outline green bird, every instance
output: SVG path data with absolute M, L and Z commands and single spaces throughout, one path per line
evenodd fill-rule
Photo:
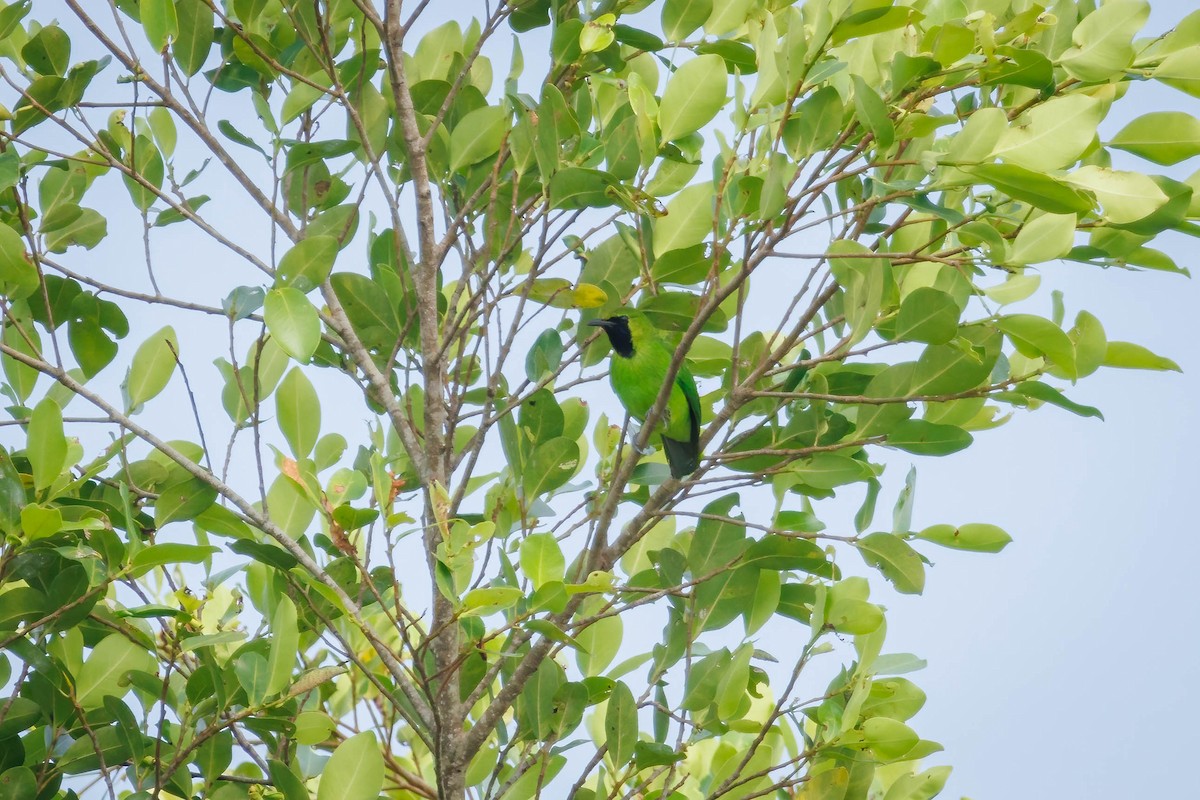
M 674 353 L 648 320 L 635 312 L 592 320 L 587 324 L 604 329 L 613 350 L 610 368 L 610 381 L 615 393 L 628 413 L 640 422 L 649 414 L 665 381 Z M 695 380 L 686 366 L 682 364 L 676 376 L 663 414 L 656 428 L 661 435 L 663 447 L 673 478 L 683 479 L 695 472 L 699 464 L 700 402 Z

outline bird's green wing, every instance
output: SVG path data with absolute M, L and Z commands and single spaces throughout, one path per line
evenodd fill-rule
M 689 411 L 689 421 L 690 439 L 693 444 L 698 444 L 701 411 L 700 400 L 696 383 L 687 366 L 682 365 L 676 377 L 676 385 L 683 393 L 686 399 Z

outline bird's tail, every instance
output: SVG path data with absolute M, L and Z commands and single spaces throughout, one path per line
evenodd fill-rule
M 662 443 L 672 477 L 679 480 L 685 479 L 695 472 L 699 465 L 700 454 L 698 441 L 694 439 L 690 441 L 682 441 L 662 436 Z

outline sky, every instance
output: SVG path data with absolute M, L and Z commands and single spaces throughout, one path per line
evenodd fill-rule
M 1137 342 L 1180 363 L 1183 374 L 1101 370 L 1070 391 L 1072 400 L 1101 408 L 1105 422 L 1052 408 L 1022 413 L 996 431 L 979 433 L 970 449 L 944 459 L 880 453 L 887 465 L 878 519 L 884 519 L 911 463 L 918 468 L 914 529 L 940 522 L 993 522 L 1009 532 L 1015 541 L 999 556 L 925 550 L 934 560 L 923 597 L 902 596 L 877 579 L 871 598 L 889 607 L 889 651 L 915 653 L 928 661 L 928 668 L 912 677 L 928 694 L 927 706 L 911 723 L 923 736 L 946 745 L 928 764 L 950 763 L 956 768 L 942 796 L 981 799 L 1178 797 L 1193 783 L 1187 768 L 1197 742 L 1191 723 L 1200 713 L 1200 694 L 1192 689 L 1200 673 L 1200 645 L 1194 632 L 1200 609 L 1193 577 L 1200 562 L 1200 534 L 1188 505 L 1200 489 L 1198 403 L 1200 395 L 1200 352 L 1188 324 L 1200 306 L 1200 284 L 1180 276 L 1053 263 L 1042 266 L 1043 290 L 1019 310 L 1049 315 L 1049 289 L 1064 291 L 1069 319 L 1084 308 L 1103 320 L 1109 338 Z M 164 291 L 219 303 L 212 287 L 254 281 L 211 244 L 183 247 L 160 234 L 152 247 Z M 1111 137 L 1133 115 L 1169 108 L 1200 114 L 1200 102 L 1164 86 L 1139 83 L 1100 132 Z M 235 204 L 212 212 L 246 241 L 265 245 L 268 230 L 260 217 Z M 144 275 L 139 237 L 118 239 L 125 256 L 102 267 L 133 285 Z M 1158 2 L 1147 31 L 1161 31 L 1193 8 L 1189 1 Z M 184 423 L 181 387 L 173 386 L 147 418 Z M 1198 241 L 1175 235 L 1156 244 L 1192 269 Z M 133 343 L 174 317 L 157 310 L 134 320 Z M 357 401 L 344 387 L 322 389 L 325 409 Z M 328 413 L 327 426 L 360 433 L 362 420 Z M 220 321 L 190 331 L 192 337 L 223 337 Z M 1167 171 L 1185 177 L 1200 167 L 1195 158 Z M 538 44 L 532 37 L 523 45 L 529 62 Z M 501 76 L 508 65 L 496 56 L 494 70 Z M 223 417 L 220 408 L 205 408 L 204 416 Z

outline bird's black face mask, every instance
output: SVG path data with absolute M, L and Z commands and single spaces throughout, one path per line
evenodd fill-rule
M 633 357 L 634 351 L 633 342 L 628 317 L 623 315 L 619 315 L 604 319 L 594 319 L 588 322 L 588 326 L 602 327 L 607 335 L 614 351 L 618 355 L 625 358 Z

